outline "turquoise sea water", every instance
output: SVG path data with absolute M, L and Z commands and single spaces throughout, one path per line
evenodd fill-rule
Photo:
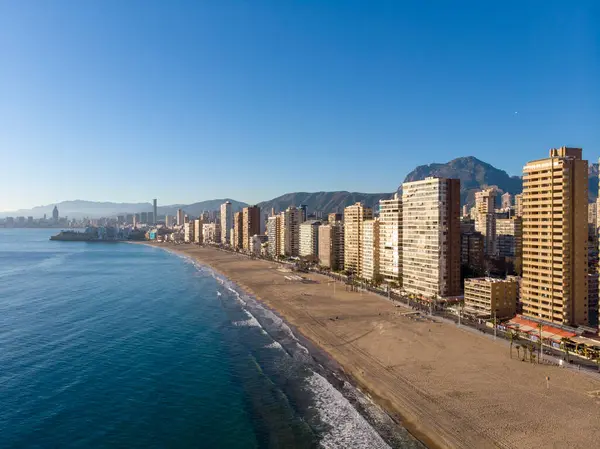
M 327 365 L 328 360 L 296 336 L 276 315 L 207 268 L 160 249 L 140 245 L 51 242 L 47 238 L 56 231 L 0 229 L 0 448 L 84 448 L 95 447 L 158 448 L 354 448 L 419 447 L 416 442 Z

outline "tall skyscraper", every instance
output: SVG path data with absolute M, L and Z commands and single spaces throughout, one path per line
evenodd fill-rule
M 281 230 L 281 215 L 273 215 L 267 219 L 268 252 L 271 257 L 276 258 L 281 254 L 280 244 Z
M 424 180 L 404 183 L 402 189 L 403 226 L 402 247 L 402 273 L 404 290 L 430 298 L 438 296 L 452 296 L 460 294 L 460 183 L 459 179 L 435 178 L 431 177 Z
M 380 274 L 380 222 L 378 218 L 363 221 L 361 257 L 361 264 L 359 272 L 359 276 L 364 279 L 373 280 Z
M 233 218 L 232 205 L 230 201 L 227 201 L 220 206 L 221 235 L 221 240 L 223 244 L 227 244 L 228 240 L 233 224 Z
M 243 226 L 242 233 L 243 243 L 242 245 L 243 249 L 248 251 L 250 248 L 250 237 L 260 234 L 260 207 L 254 205 L 243 208 Z
M 373 218 L 373 212 L 371 208 L 364 206 L 359 202 L 351 206 L 346 207 L 344 211 L 344 269 L 358 275 L 360 273 L 362 265 L 363 229 L 364 221 Z
M 392 199 L 384 200 L 380 200 L 379 205 L 380 223 L 379 221 L 380 237 L 380 250 L 379 254 L 380 260 L 379 272 L 387 282 L 394 282 L 401 286 L 402 261 L 401 259 L 402 253 L 402 201 L 397 192 Z
M 342 221 L 332 221 L 325 225 L 321 225 L 319 228 L 319 235 L 318 240 L 319 250 L 318 252 L 320 265 L 329 268 L 334 271 L 342 270 L 344 265 L 344 229 Z
M 289 206 L 285 211 L 281 213 L 280 240 L 280 247 L 281 255 L 289 257 L 295 257 L 299 255 L 299 237 L 300 215 L 300 210 L 293 206 Z
M 239 211 L 234 214 L 233 233 L 233 242 L 232 246 L 239 249 L 243 248 L 243 212 Z
M 184 219 L 185 217 L 184 212 L 182 209 L 178 209 L 177 212 L 177 225 L 180 226 L 184 224 Z
M 150 224 L 156 224 L 157 220 L 158 222 L 157 207 L 157 199 L 153 199 L 153 222 Z
M 306 221 L 300 224 L 299 229 L 299 256 L 303 256 L 305 257 L 318 255 L 318 242 L 320 221 L 314 220 Z
M 301 204 L 298 209 L 299 209 L 300 213 L 300 221 L 301 223 L 307 220 L 308 213 L 307 210 L 307 205 Z
M 563 325 L 585 325 L 589 323 L 588 304 L 587 241 L 588 237 L 587 211 L 588 195 L 588 162 L 582 159 L 582 149 L 563 147 L 550 150 L 549 158 L 528 162 L 524 167 L 523 186 L 523 269 L 521 295 L 524 315 Z
M 53 219 L 54 222 L 58 222 L 59 218 L 59 212 L 57 206 L 55 205 L 53 209 L 52 215 Z

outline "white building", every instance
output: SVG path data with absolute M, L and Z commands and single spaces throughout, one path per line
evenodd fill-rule
M 380 223 L 378 218 L 368 220 L 363 221 L 362 243 L 362 251 L 361 268 L 359 272 L 359 276 L 364 279 L 370 280 L 374 280 L 379 273 L 380 265 L 379 261 L 380 245 L 379 239 L 380 233 Z
M 203 239 L 204 243 L 221 243 L 220 232 L 220 227 L 219 223 L 204 223 L 202 227 L 203 227 Z
M 402 285 L 402 227 L 402 201 L 398 194 L 395 194 L 393 198 L 388 200 L 380 200 L 379 204 L 380 252 L 380 273 L 386 282 L 395 282 Z
M 299 255 L 303 257 L 314 256 L 318 256 L 318 240 L 320 221 L 316 220 L 312 220 L 310 221 L 306 221 L 300 224 L 299 229 Z
M 277 258 L 281 254 L 280 245 L 281 229 L 281 221 L 282 219 L 280 215 L 273 215 L 268 218 L 267 221 L 268 250 L 270 257 Z
M 232 206 L 231 202 L 227 201 L 221 205 L 220 210 L 220 219 L 221 239 L 221 243 L 225 244 L 229 243 L 227 239 L 229 238 L 230 232 L 233 227 L 233 217 Z
M 427 298 L 434 298 L 438 296 L 452 296 L 460 294 L 460 181 L 456 179 L 436 178 L 431 177 L 424 180 L 404 183 L 402 187 L 402 216 L 403 224 L 402 247 L 402 269 L 403 287 L 407 292 L 421 295 Z
M 190 243 L 194 241 L 194 228 L 193 223 L 185 223 L 184 226 L 184 240 L 186 243 Z

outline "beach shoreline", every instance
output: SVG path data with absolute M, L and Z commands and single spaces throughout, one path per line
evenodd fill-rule
M 287 282 L 279 264 L 207 247 L 141 242 L 190 257 L 238 285 L 241 289 L 254 297 L 289 324 L 295 334 L 302 337 L 311 347 L 311 353 L 328 360 L 353 385 L 383 409 L 392 420 L 429 448 L 455 447 L 529 447 L 540 444 L 567 444 L 572 447 L 589 447 L 600 438 L 600 431 L 593 426 L 600 418 L 598 405 L 589 393 L 600 389 L 600 382 L 556 367 L 531 365 L 510 358 L 503 348 L 484 337 L 470 334 L 452 325 L 408 318 L 407 311 L 374 294 L 344 291 L 341 283 L 334 299 L 329 278 L 311 273 L 303 275 L 308 283 Z M 556 409 L 556 402 L 565 402 L 567 407 L 578 411 L 583 417 L 579 432 L 575 432 L 575 425 L 567 426 Z M 540 380 L 551 374 L 556 393 L 548 394 Z M 539 400 L 546 411 L 543 419 L 539 413 L 532 413 L 530 404 L 533 399 Z M 538 428 L 541 432 L 522 432 L 523 423 Z M 453 339 L 466 350 L 458 352 L 449 345 Z M 470 351 L 485 350 L 485 358 Z M 498 399 L 490 402 L 490 394 Z M 523 376 L 534 375 L 534 380 Z M 509 416 L 498 416 L 507 411 Z

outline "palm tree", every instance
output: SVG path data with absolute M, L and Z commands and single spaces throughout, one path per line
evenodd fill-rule
M 512 329 L 509 333 L 510 345 L 510 356 L 512 360 L 512 357 L 513 343 L 518 341 L 519 339 L 519 332 L 517 331 L 512 331 Z
M 518 359 L 520 359 L 520 355 L 521 345 L 517 344 L 515 347 L 517 351 L 518 357 Z

